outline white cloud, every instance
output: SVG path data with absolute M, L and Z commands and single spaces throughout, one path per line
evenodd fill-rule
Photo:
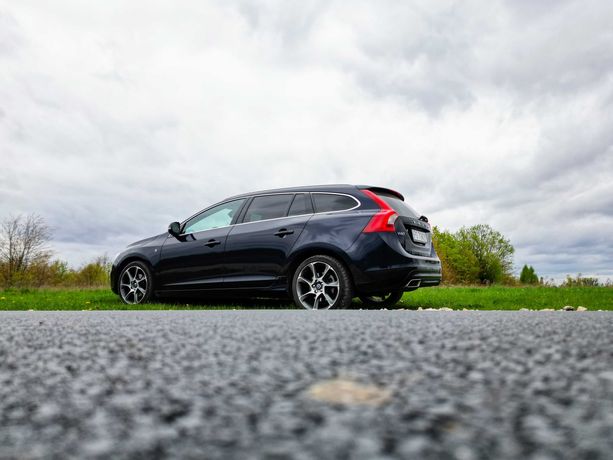
M 532 263 L 543 276 L 580 272 L 613 277 L 613 251 L 608 243 L 613 230 L 613 114 L 613 49 L 610 45 L 613 7 L 605 2 L 457 2 L 453 1 L 377 2 L 181 2 L 54 2 L 53 6 L 26 0 L 0 5 L 0 213 L 41 212 L 56 230 L 56 248 L 74 264 L 106 248 L 110 255 L 130 241 L 165 230 L 166 224 L 230 194 L 278 186 L 333 182 L 370 183 L 398 188 L 437 225 L 453 229 L 476 223 L 489 223 L 510 237 L 517 249 L 516 263 Z

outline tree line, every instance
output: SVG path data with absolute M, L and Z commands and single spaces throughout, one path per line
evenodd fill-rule
M 109 285 L 109 273 L 111 262 L 107 256 L 98 257 L 78 268 L 72 268 L 64 261 L 53 259 L 53 252 L 49 246 L 53 232 L 40 216 L 33 215 L 9 217 L 0 222 L 0 288 L 19 287 L 100 287 Z M 532 266 L 524 265 L 518 278 L 513 275 L 515 250 L 509 239 L 489 225 L 480 224 L 462 228 L 455 232 L 433 228 L 433 243 L 441 261 L 444 284 L 454 285 L 501 284 L 515 285 L 519 284 L 534 285 L 545 283 Z M 563 285 L 571 287 L 584 286 L 599 286 L 597 278 L 584 277 L 580 274 L 575 277 L 568 276 Z
M 517 285 L 557 285 L 552 281 L 546 281 L 538 275 L 533 266 L 525 264 L 522 268 L 518 279 L 513 273 L 514 264 L 513 257 L 515 250 L 508 238 L 488 225 L 480 224 L 461 228 L 458 232 L 442 231 L 436 227 L 433 228 L 433 243 L 441 261 L 443 274 L 443 283 L 454 285 L 496 284 Z M 601 286 L 612 287 L 613 283 L 609 280 L 603 284 L 595 277 L 585 277 L 580 273 L 574 277 L 568 275 L 560 285 L 564 287 L 590 287 Z
M 49 246 L 52 235 L 51 229 L 40 216 L 32 214 L 25 216 L 7 217 L 0 225 L 0 288 L 21 287 L 98 287 L 109 285 L 109 279 L 110 261 L 107 256 L 100 256 L 76 269 L 69 267 L 68 263 L 64 261 L 53 259 L 53 252 Z

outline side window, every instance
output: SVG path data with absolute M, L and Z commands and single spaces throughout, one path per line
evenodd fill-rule
M 286 216 L 291 201 L 294 196 L 290 194 L 281 194 L 277 195 L 270 195 L 255 197 L 246 212 L 243 222 L 254 222 L 262 220 L 278 218 Z
M 293 201 L 289 211 L 288 216 L 292 216 L 310 214 L 312 213 L 312 206 L 310 200 L 310 198 L 307 194 L 302 193 L 296 194 Z
M 356 200 L 348 196 L 331 194 L 314 193 L 312 194 L 316 212 L 325 212 L 347 210 L 355 207 L 359 204 Z
M 216 228 L 227 226 L 231 224 L 233 218 L 245 201 L 245 199 L 240 199 L 218 205 L 196 216 L 187 222 L 184 227 L 183 233 L 194 233 Z

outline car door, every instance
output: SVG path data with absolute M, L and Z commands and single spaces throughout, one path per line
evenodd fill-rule
M 306 223 L 312 216 L 312 206 L 309 194 L 300 193 L 298 194 L 276 194 L 256 196 L 250 202 L 239 223 L 233 226 L 228 236 L 226 244 L 226 268 L 225 285 L 229 288 L 262 288 L 270 286 L 278 279 L 286 264 L 291 250 L 304 228 Z
M 246 199 L 238 199 L 214 206 L 191 218 L 182 225 L 182 234 L 178 237 L 169 236 L 162 247 L 160 261 L 157 270 L 156 282 L 159 288 L 167 290 L 195 290 L 219 288 L 223 286 L 224 268 L 224 252 L 227 239 L 232 223 L 237 218 Z

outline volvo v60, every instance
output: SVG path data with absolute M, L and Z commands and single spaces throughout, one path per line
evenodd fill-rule
M 280 189 L 249 193 L 228 198 L 201 211 L 182 222 L 172 222 L 165 233 L 133 243 L 115 258 L 111 272 L 111 288 L 127 304 L 138 304 L 149 301 L 157 296 L 186 294 L 244 294 L 256 297 L 285 296 L 292 297 L 297 306 L 307 309 L 348 308 L 356 295 L 368 307 L 386 307 L 396 305 L 404 292 L 440 284 L 441 264 L 432 244 L 432 233 L 428 220 L 405 202 L 402 194 L 387 188 L 349 185 L 328 185 Z

